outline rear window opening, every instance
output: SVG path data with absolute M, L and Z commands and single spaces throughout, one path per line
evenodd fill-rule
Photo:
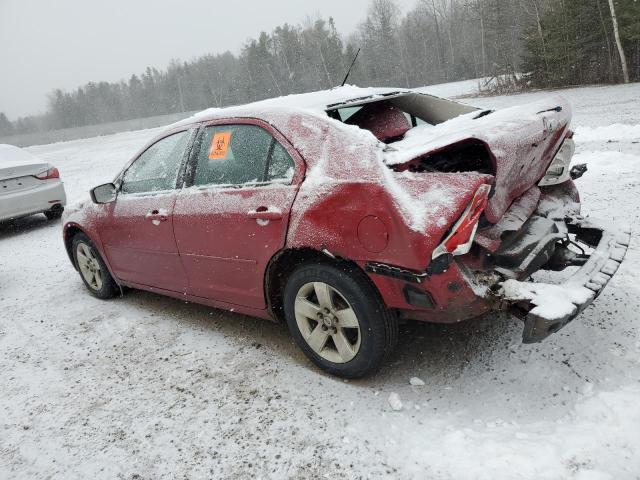
M 484 143 L 477 141 L 469 141 L 447 147 L 439 151 L 428 154 L 418 158 L 406 164 L 397 166 L 399 171 L 407 171 L 419 173 L 431 173 L 435 172 L 448 173 L 477 172 L 477 173 L 495 175 L 495 168 L 493 159 Z
M 360 128 L 370 131 L 379 140 L 384 143 L 389 144 L 403 139 L 407 131 L 416 126 L 429 123 L 423 119 L 403 110 L 389 101 L 384 100 L 365 104 L 366 105 L 337 109 L 334 114 L 334 118 L 338 119 L 346 124 L 358 126 Z
M 428 95 L 411 92 L 403 92 L 388 96 L 383 99 L 367 99 L 334 105 L 326 111 L 329 116 L 346 124 L 357 126 L 372 133 L 379 141 L 389 144 L 402 140 L 407 132 L 413 128 L 422 125 L 437 125 L 460 115 L 479 110 L 474 107 Z

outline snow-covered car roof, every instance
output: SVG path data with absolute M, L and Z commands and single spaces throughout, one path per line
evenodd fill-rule
M 246 118 L 257 118 L 270 124 L 282 133 L 301 154 L 311 168 L 320 165 L 324 176 L 347 179 L 349 171 L 357 165 L 362 173 L 371 172 L 372 168 L 382 166 L 381 155 L 383 145 L 369 132 L 353 125 L 348 125 L 332 118 L 326 113 L 328 109 L 354 106 L 359 102 L 392 97 L 413 92 L 387 88 L 362 88 L 348 85 L 329 90 L 284 96 L 231 107 L 207 109 L 172 125 L 172 128 L 221 119 Z
M 360 174 L 371 168 L 371 164 L 381 165 L 385 163 L 380 152 L 386 148 L 373 134 L 365 129 L 336 120 L 330 113 L 345 108 L 356 107 L 376 101 L 387 100 L 416 110 L 428 116 L 431 123 L 440 123 L 457 116 L 475 112 L 477 108 L 408 89 L 390 88 L 363 88 L 351 85 L 347 85 L 327 90 L 278 97 L 241 105 L 222 108 L 209 108 L 172 125 L 171 129 L 202 122 L 238 118 L 256 118 L 269 123 L 289 139 L 311 166 L 319 162 L 334 170 L 337 178 L 348 174 L 355 166 L 361 166 Z M 365 157 L 377 157 L 367 162 Z
M 328 109 L 355 106 L 361 103 L 378 99 L 389 98 L 414 93 L 409 90 L 394 88 L 363 88 L 351 85 L 346 85 L 327 90 L 270 98 L 246 104 L 221 108 L 210 108 L 200 112 L 176 124 L 176 126 L 221 118 L 245 116 L 251 112 L 266 111 L 273 109 L 303 110 L 323 115 Z
M 421 119 L 432 125 L 437 125 L 456 117 L 480 111 L 475 107 L 416 91 L 397 88 L 363 88 L 351 85 L 346 85 L 327 90 L 277 97 L 242 105 L 220 108 L 209 108 L 172 125 L 171 128 L 181 127 L 202 122 L 238 118 L 257 118 L 267 122 L 276 128 L 287 138 L 301 140 L 305 137 L 299 126 L 313 125 L 315 129 L 343 130 L 345 146 L 364 139 L 361 134 L 366 133 L 368 147 L 372 147 L 379 143 L 373 134 L 364 128 L 353 127 L 340 120 L 341 116 L 337 111 L 353 108 L 380 101 L 387 101 L 396 107 Z

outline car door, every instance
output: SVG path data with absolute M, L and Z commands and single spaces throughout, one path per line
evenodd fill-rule
M 192 295 L 238 305 L 261 309 L 266 307 L 263 284 L 265 269 L 272 256 L 284 246 L 291 207 L 304 172 L 304 163 L 299 155 L 278 132 L 256 120 L 246 120 L 233 124 L 216 124 L 203 127 L 191 155 L 190 186 L 179 193 L 174 211 L 174 229 L 179 252 L 189 279 L 189 291 Z
M 99 228 L 100 234 L 108 260 L 116 276 L 123 281 L 172 291 L 185 292 L 188 285 L 186 273 L 180 261 L 173 231 L 173 213 L 179 181 L 193 132 L 185 130 L 170 134 L 151 145 L 124 171 L 119 181 L 117 199 L 109 206 L 110 210 Z

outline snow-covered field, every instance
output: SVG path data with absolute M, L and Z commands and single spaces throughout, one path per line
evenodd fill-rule
M 323 374 L 313 367 L 293 344 L 284 326 L 136 291 L 106 303 L 87 295 L 62 246 L 60 225 L 36 216 L 0 227 L 0 478 L 129 479 L 182 478 L 354 478 L 484 479 L 511 478 L 596 480 L 640 478 L 640 247 L 635 237 L 621 269 L 599 299 L 569 326 L 540 345 L 521 345 L 521 324 L 500 315 L 453 326 L 412 324 L 402 327 L 398 350 L 391 362 L 373 379 L 349 383 Z M 560 91 L 573 103 L 577 147 L 575 162 L 588 162 L 590 171 L 579 181 L 585 212 L 637 225 L 640 214 L 640 84 L 572 89 Z M 111 179 L 130 156 L 158 130 L 147 130 L 29 148 L 60 168 L 71 203 L 83 198 L 90 187 Z M 536 99 L 550 93 L 537 92 L 513 96 L 468 98 L 463 101 L 485 107 L 502 107 Z M 473 91 L 473 82 L 433 87 L 435 94 L 452 95 Z

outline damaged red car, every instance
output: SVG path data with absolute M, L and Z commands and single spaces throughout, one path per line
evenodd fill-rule
M 384 89 L 345 88 L 269 100 L 244 106 L 208 110 L 171 127 L 144 147 L 112 182 L 92 189 L 90 201 L 70 210 L 64 224 L 64 242 L 70 259 L 90 293 L 99 298 L 113 297 L 124 287 L 143 289 L 215 307 L 287 323 L 295 342 L 317 366 L 335 375 L 360 378 L 377 370 L 397 343 L 398 321 L 458 322 L 496 311 L 508 311 L 524 321 L 523 342 L 538 342 L 567 324 L 598 296 L 622 262 L 629 243 L 630 229 L 613 227 L 580 215 L 580 200 L 574 181 L 586 171 L 584 166 L 569 167 L 573 151 L 570 107 L 562 97 L 493 112 L 413 91 Z

